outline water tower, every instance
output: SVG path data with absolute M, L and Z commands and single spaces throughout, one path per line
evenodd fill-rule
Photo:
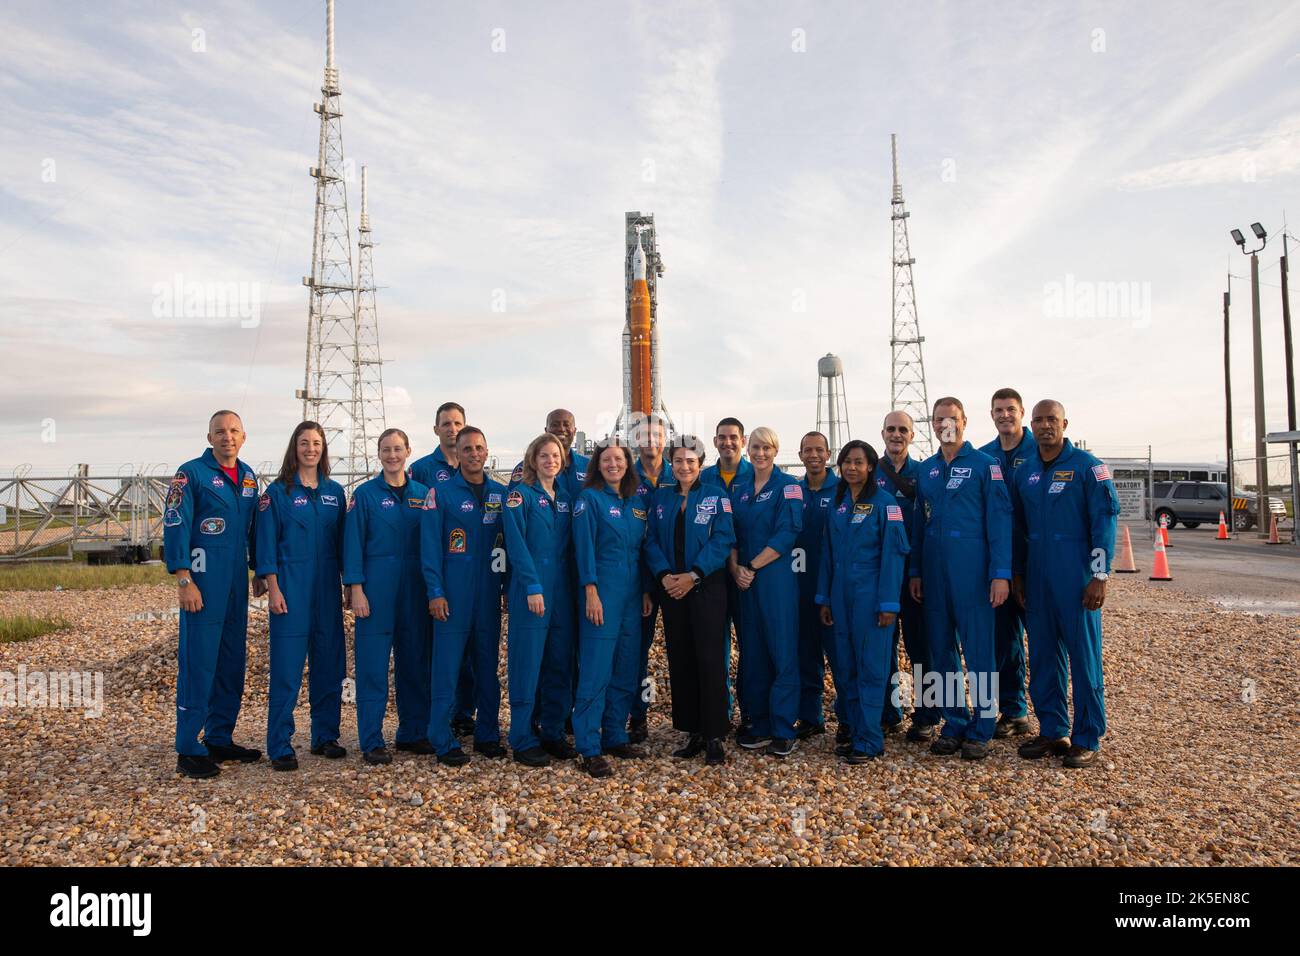
M 817 428 L 827 436 L 830 454 L 833 462 L 843 442 L 850 438 L 847 406 L 844 391 L 843 366 L 841 358 L 829 353 L 818 360 Z

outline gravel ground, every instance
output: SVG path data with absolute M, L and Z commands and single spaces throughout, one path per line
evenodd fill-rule
M 174 607 L 174 589 L 167 585 L 105 591 L 0 593 L 0 613 L 56 613 L 74 626 L 21 645 L 0 645 L 0 671 L 51 669 L 103 671 L 107 703 L 98 720 L 78 710 L 0 709 L 0 863 L 11 864 L 684 864 L 1296 865 L 1300 860 L 1296 620 L 1229 612 L 1139 580 L 1115 579 L 1106 620 L 1105 655 L 1109 725 L 1099 765 L 1083 772 L 1017 758 L 1013 744 L 998 741 L 982 763 L 932 756 L 924 748 L 890 736 L 885 759 L 863 767 L 843 766 L 832 757 L 833 735 L 816 738 L 784 761 L 729 749 L 730 763 L 721 769 L 669 757 L 680 738 L 669 726 L 659 641 L 654 666 L 663 692 L 651 711 L 651 760 L 616 762 L 614 778 L 595 782 L 566 762 L 541 771 L 479 758 L 463 769 L 438 768 L 430 758 L 397 754 L 391 767 L 369 768 L 358 759 L 353 707 L 344 704 L 344 761 L 330 761 L 307 754 L 305 693 L 297 715 L 300 772 L 275 774 L 267 764 L 227 765 L 214 781 L 188 781 L 174 774 L 173 733 L 176 621 L 148 617 Z M 250 630 L 248 688 L 235 740 L 264 747 L 267 673 L 265 611 L 254 611 Z

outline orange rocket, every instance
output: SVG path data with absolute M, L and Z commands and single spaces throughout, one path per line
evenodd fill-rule
M 630 346 L 631 412 L 649 416 L 653 408 L 651 377 L 652 364 L 651 349 L 651 303 L 646 277 L 646 259 L 639 236 L 632 260 L 633 272 L 630 312 Z

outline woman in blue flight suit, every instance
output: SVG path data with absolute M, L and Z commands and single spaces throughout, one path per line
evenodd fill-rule
M 267 752 L 275 771 L 297 770 L 298 762 L 291 742 L 295 727 L 293 715 L 301 686 L 304 664 L 310 659 L 311 753 L 337 759 L 347 754 L 338 743 L 341 705 L 341 688 L 346 669 L 341 580 L 342 535 L 346 497 L 342 486 L 329 478 L 330 465 L 324 429 L 317 422 L 304 421 L 295 428 L 278 475 L 259 499 L 256 525 L 257 545 L 256 575 L 267 580 L 270 636 L 270 669 L 267 723 Z
M 836 747 L 836 752 L 853 765 L 876 759 L 884 750 L 880 718 L 890 683 L 894 627 L 898 615 L 906 555 L 910 551 L 903 514 L 894 497 L 877 485 L 874 475 L 879 459 L 872 446 L 855 439 L 841 448 L 837 463 L 841 478 L 827 523 L 816 597 L 823 623 L 834 628 L 836 637 L 837 691 L 844 694 L 852 741 Z
M 392 759 L 383 738 L 383 722 L 386 714 L 390 652 L 393 660 L 398 710 L 397 749 L 426 754 L 433 753 L 427 739 L 431 698 L 430 625 L 420 558 L 420 523 L 429 488 L 408 477 L 404 469 L 411 450 L 405 432 L 388 428 L 379 438 L 379 457 L 384 472 L 358 486 L 348 506 L 344 532 L 343 582 L 351 588 L 351 604 L 356 620 L 354 654 L 359 745 L 368 764 L 388 764 Z
M 639 479 L 628 447 L 612 442 L 599 444 L 588 469 L 585 486 L 573 508 L 572 530 L 579 583 L 584 589 L 584 615 L 579 627 L 579 668 L 572 722 L 582 768 L 594 777 L 608 777 L 613 771 L 604 755 L 637 759 L 645 754 L 628 742 L 627 722 L 636 685 L 641 617 L 649 614 L 650 600 L 640 561 L 647 516 L 645 501 L 635 494 Z
M 659 586 L 672 695 L 672 726 L 689 735 L 685 745 L 672 755 L 687 760 L 705 751 L 707 764 L 724 764 L 723 738 L 729 729 L 725 630 L 727 607 L 725 568 L 735 541 L 730 500 L 719 487 L 702 485 L 699 476 L 705 457 L 704 444 L 694 436 L 686 435 L 674 440 L 669 450 L 675 484 L 658 487 L 650 504 L 644 552 L 647 567 Z
M 753 750 L 766 746 L 769 754 L 785 758 L 795 749 L 800 686 L 798 659 L 798 583 L 790 555 L 802 526 L 803 494 L 799 480 L 774 467 L 780 439 L 772 429 L 760 426 L 751 433 L 748 450 L 754 473 L 743 485 L 738 480 L 731 493 L 737 542 L 729 567 L 739 589 L 741 601 L 740 630 L 742 710 L 752 721 L 751 732 L 738 737 L 739 746 Z
M 571 548 L 571 500 L 560 479 L 566 456 L 558 438 L 546 433 L 531 441 L 520 467 L 520 480 L 507 495 L 504 523 L 506 548 L 511 575 L 508 587 L 508 687 L 510 706 L 510 746 L 516 761 L 529 766 L 546 766 L 551 756 L 568 760 L 578 753 L 565 739 L 565 723 L 571 713 L 575 622 Z

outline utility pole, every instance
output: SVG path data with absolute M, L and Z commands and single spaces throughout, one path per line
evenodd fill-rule
M 1230 314 L 1231 272 L 1228 276 L 1228 290 L 1223 293 L 1223 308 L 1225 396 L 1227 468 L 1227 494 L 1229 501 L 1229 523 L 1235 533 L 1235 515 L 1232 505 L 1235 487 L 1233 463 L 1234 459 L 1230 353 Z
M 1283 231 L 1283 255 L 1280 261 L 1285 370 L 1285 377 L 1287 392 L 1288 429 L 1293 432 L 1297 430 L 1293 345 L 1288 287 L 1289 256 L 1288 251 L 1288 237 L 1284 220 Z M 1292 496 L 1292 545 L 1300 545 L 1300 537 L 1297 533 L 1300 516 L 1300 476 L 1297 472 L 1297 443 L 1291 442 L 1289 460 Z
M 1263 365 L 1258 253 L 1266 247 L 1268 233 L 1258 221 L 1250 225 L 1252 232 L 1261 245 L 1248 253 L 1245 249 L 1245 236 L 1239 229 L 1230 230 L 1232 237 L 1243 253 L 1249 255 L 1251 268 L 1254 401 L 1256 470 L 1257 478 L 1258 522 L 1260 537 L 1267 537 L 1269 529 L 1267 525 L 1271 518 L 1269 506 L 1267 474 L 1267 446 L 1265 440 L 1265 414 L 1263 380 Z

